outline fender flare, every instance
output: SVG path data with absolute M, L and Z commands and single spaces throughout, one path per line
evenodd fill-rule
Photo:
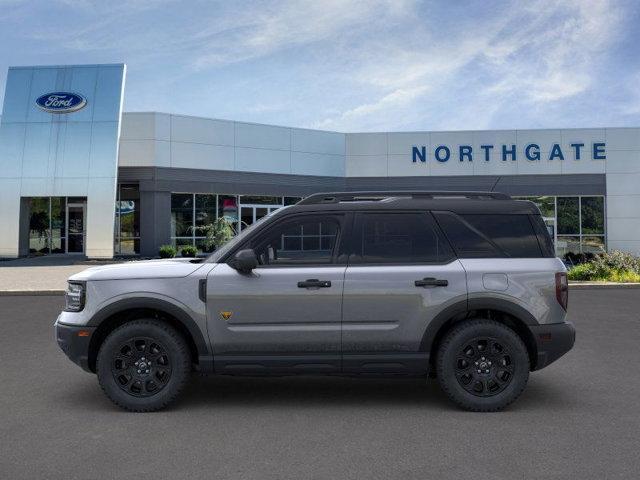
M 536 326 L 540 324 L 533 315 L 523 307 L 512 301 L 498 298 L 474 298 L 457 302 L 449 306 L 440 312 L 428 325 L 422 338 L 420 349 L 422 351 L 430 352 L 436 338 L 442 327 L 450 320 L 457 317 L 463 317 L 472 311 L 486 309 L 502 311 L 516 318 L 528 326 Z
M 167 313 L 173 317 L 184 326 L 191 336 L 196 347 L 199 358 L 211 356 L 209 345 L 198 325 L 191 315 L 182 308 L 168 301 L 151 297 L 147 298 L 137 297 L 132 297 L 119 300 L 109 304 L 97 311 L 88 323 L 87 326 L 97 327 L 106 319 L 118 313 L 133 309 L 152 309 Z

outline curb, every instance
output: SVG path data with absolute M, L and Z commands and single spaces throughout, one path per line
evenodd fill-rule
M 570 289 L 582 290 L 583 289 L 614 289 L 618 288 L 623 289 L 640 289 L 640 283 L 624 283 L 602 282 L 571 282 L 570 280 L 569 285 Z
M 65 291 L 64 289 L 49 289 L 37 290 L 0 290 L 0 297 L 3 296 L 60 296 L 64 295 Z

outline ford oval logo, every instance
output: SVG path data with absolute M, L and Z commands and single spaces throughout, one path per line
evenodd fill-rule
M 86 98 L 79 94 L 67 92 L 54 92 L 52 93 L 48 93 L 37 98 L 36 105 L 42 110 L 51 113 L 58 114 L 62 114 L 75 112 L 85 107 L 87 103 Z

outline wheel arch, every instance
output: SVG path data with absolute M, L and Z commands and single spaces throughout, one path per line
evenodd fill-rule
M 165 300 L 154 298 L 126 298 L 108 305 L 100 310 L 93 316 L 88 325 L 96 327 L 89 344 L 88 363 L 90 371 L 95 372 L 96 360 L 100 346 L 109 333 L 119 326 L 136 319 L 143 318 L 154 318 L 168 323 L 181 333 L 187 342 L 191 355 L 193 364 L 197 365 L 199 370 L 208 370 L 212 364 L 209 346 L 196 321 L 182 308 Z
M 429 352 L 429 360 L 432 366 L 435 360 L 437 351 L 442 340 L 446 333 L 456 324 L 467 319 L 476 318 L 484 318 L 497 321 L 513 329 L 525 343 L 530 361 L 531 370 L 536 369 L 537 357 L 537 345 L 533 334 L 529 326 L 540 325 L 532 314 L 516 303 L 501 299 L 486 298 L 488 299 L 471 299 L 454 304 L 446 308 L 431 321 L 423 336 L 421 344 L 421 351 Z

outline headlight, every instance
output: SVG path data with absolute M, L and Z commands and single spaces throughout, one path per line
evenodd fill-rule
M 81 311 L 84 307 L 85 301 L 85 282 L 76 282 L 68 281 L 68 287 L 65 293 L 65 310 L 72 312 L 77 312 Z

